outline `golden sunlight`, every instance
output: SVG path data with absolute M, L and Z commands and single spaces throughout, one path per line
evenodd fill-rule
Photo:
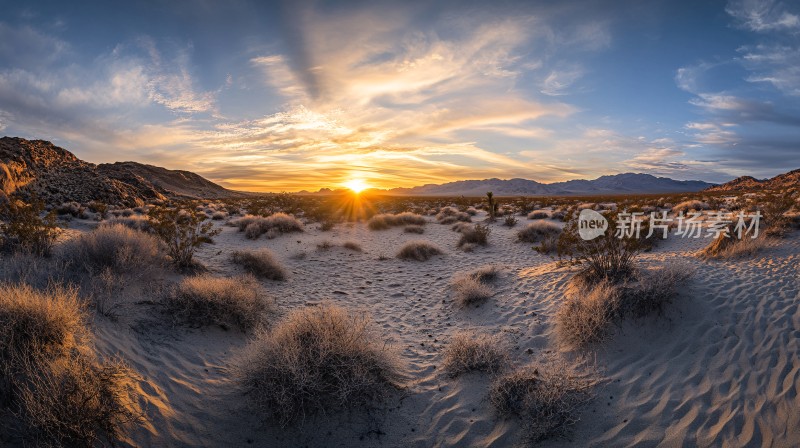
M 363 179 L 353 179 L 344 184 L 344 185 L 355 193 L 358 193 L 370 187 Z

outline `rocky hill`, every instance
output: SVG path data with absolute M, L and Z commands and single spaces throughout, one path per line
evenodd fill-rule
M 50 204 L 59 204 L 71 201 L 86 203 L 94 201 L 131 206 L 138 205 L 150 200 L 171 197 L 198 197 L 219 198 L 226 195 L 238 197 L 242 194 L 227 190 L 195 174 L 182 171 L 172 171 L 131 162 L 98 166 L 81 160 L 69 151 L 42 140 L 29 140 L 12 137 L 2 137 L 0 141 L 0 199 L 16 191 L 25 198 L 34 195 Z
M 726 183 L 708 188 L 706 191 L 715 192 L 724 192 L 728 191 L 732 192 L 762 190 L 782 190 L 792 188 L 800 188 L 800 168 L 787 173 L 781 174 L 772 178 L 760 180 L 749 176 L 742 176 Z

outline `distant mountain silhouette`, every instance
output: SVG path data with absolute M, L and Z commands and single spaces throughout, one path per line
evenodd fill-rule
M 481 180 L 470 180 L 458 181 L 442 184 L 431 184 L 409 188 L 396 188 L 385 191 L 385 194 L 417 196 L 484 196 L 489 190 L 497 196 L 577 195 L 616 194 L 697 192 L 713 186 L 713 184 L 697 180 L 682 181 L 640 173 L 626 173 L 614 175 L 606 175 L 593 180 L 575 180 L 546 184 L 531 180 L 517 178 L 505 180 L 496 178 Z

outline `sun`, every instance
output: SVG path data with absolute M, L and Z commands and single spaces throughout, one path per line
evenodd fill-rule
M 353 179 L 343 184 L 355 193 L 359 193 L 369 187 L 363 179 Z

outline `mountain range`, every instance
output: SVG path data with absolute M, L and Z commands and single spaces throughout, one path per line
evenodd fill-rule
M 573 195 L 626 194 L 659 193 L 676 193 L 701 191 L 714 185 L 706 182 L 694 180 L 682 181 L 640 173 L 625 173 L 614 175 L 606 175 L 593 180 L 574 180 L 546 184 L 531 180 L 517 178 L 505 180 L 496 178 L 481 180 L 464 180 L 437 185 L 433 184 L 410 188 L 399 188 L 383 191 L 383 193 L 393 195 L 434 196 L 482 196 L 491 191 L 496 196 Z
M 0 199 L 16 191 L 24 197 L 35 196 L 51 204 L 58 204 L 71 201 L 86 203 L 94 201 L 132 206 L 156 199 L 177 198 L 193 198 L 216 199 L 251 196 L 257 194 L 230 190 L 189 171 L 175 170 L 134 162 L 119 162 L 96 165 L 79 159 L 69 151 L 44 140 L 29 140 L 13 137 L 2 137 L 0 141 Z M 759 180 L 747 175 L 719 185 L 696 180 L 682 181 L 640 173 L 628 173 L 602 176 L 593 180 L 573 180 L 548 184 L 521 178 L 507 179 L 464 180 L 440 184 L 430 184 L 409 188 L 396 188 L 388 190 L 370 190 L 378 194 L 416 196 L 482 196 L 491 191 L 496 196 L 587 195 L 617 194 L 678 193 L 705 191 L 715 192 L 786 188 L 800 186 L 800 169 L 768 179 Z M 331 194 L 340 192 L 323 189 L 314 194 Z

